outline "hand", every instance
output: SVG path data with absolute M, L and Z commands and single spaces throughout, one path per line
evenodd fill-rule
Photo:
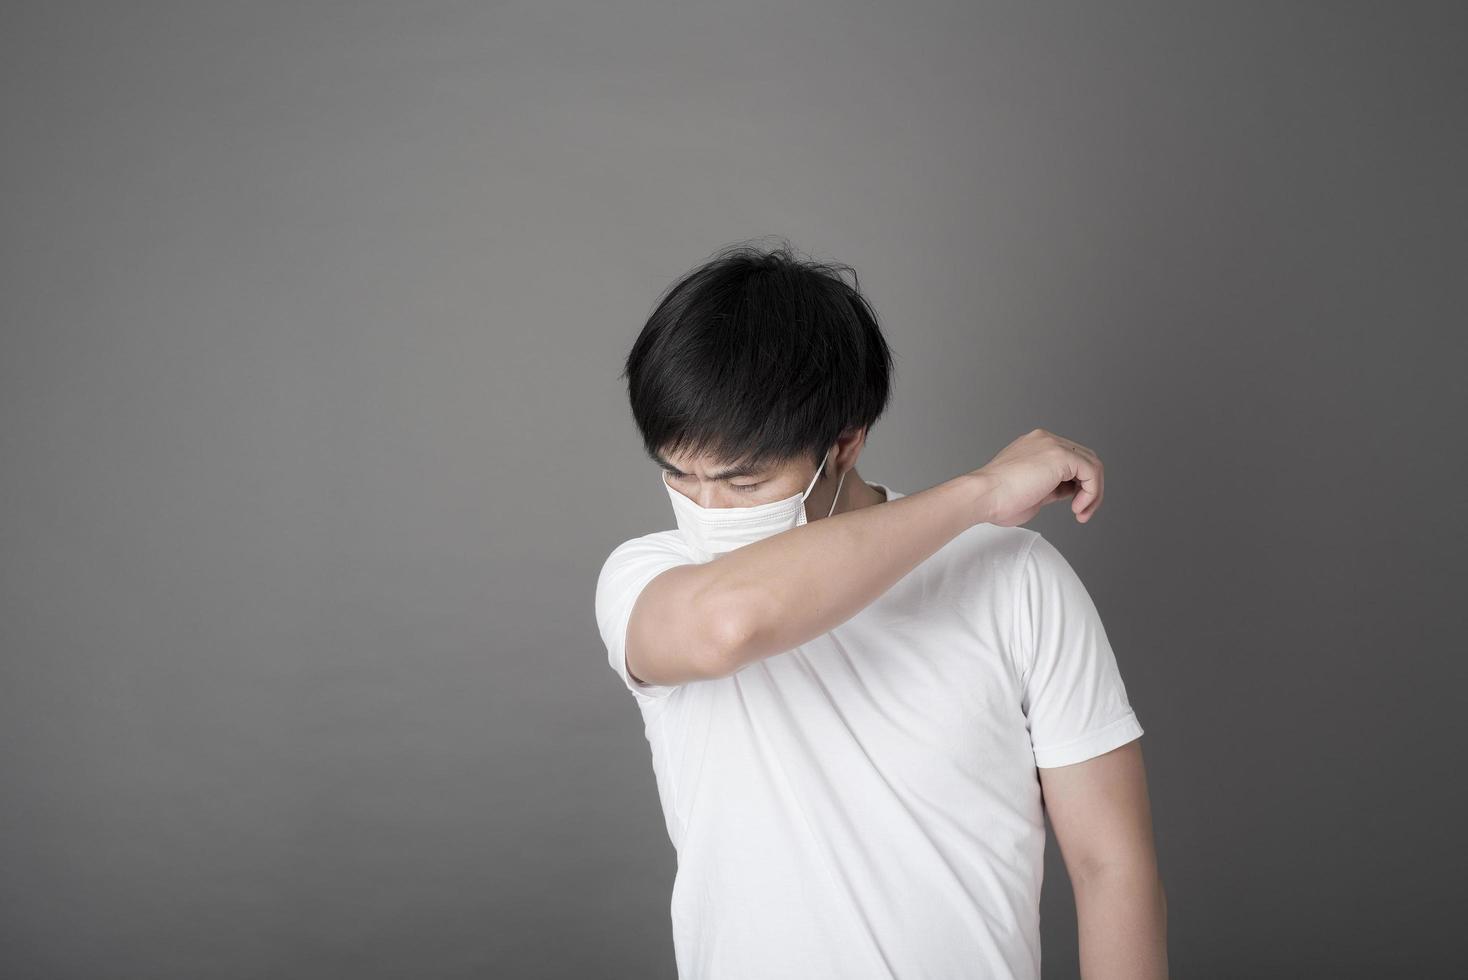
M 1102 501 L 1103 464 L 1091 449 L 1037 427 L 1013 442 L 976 472 L 986 477 L 989 485 L 985 522 L 1001 526 L 1016 526 L 1028 523 L 1046 504 L 1073 496 L 1071 508 L 1078 522 L 1084 523 L 1092 517 Z

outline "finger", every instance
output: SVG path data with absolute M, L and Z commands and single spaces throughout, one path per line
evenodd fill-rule
M 1074 475 L 1066 482 L 1075 488 L 1060 494 L 1052 493 L 1049 499 L 1054 499 L 1074 493 L 1071 508 L 1074 516 L 1081 522 L 1089 520 L 1099 506 L 1103 495 L 1103 467 L 1098 455 L 1090 448 L 1070 439 L 1047 433 L 1052 443 L 1063 452 L 1067 470 Z M 1060 489 L 1064 490 L 1067 484 L 1062 484 Z
M 1090 518 L 1099 504 L 1102 493 L 1102 470 L 1099 463 L 1082 454 L 1076 454 L 1076 480 L 1080 488 L 1072 502 L 1071 509 L 1078 520 L 1084 522 Z
M 1069 498 L 1078 492 L 1079 486 L 1074 481 L 1068 480 L 1060 483 L 1039 503 L 1040 508 L 1046 506 L 1053 502 Z
M 1089 520 L 1099 508 L 1104 500 L 1105 486 L 1105 471 L 1104 464 L 1097 456 L 1096 461 L 1096 489 L 1094 501 L 1088 504 L 1086 511 L 1081 515 L 1083 519 Z

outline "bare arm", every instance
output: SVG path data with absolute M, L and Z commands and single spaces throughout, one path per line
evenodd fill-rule
M 1166 899 L 1157 866 L 1140 739 L 1106 753 L 1075 765 L 1039 769 L 1044 801 L 1074 889 L 1078 923 L 1080 970 L 1083 980 L 1164 980 L 1168 977 L 1166 942 Z
M 1014 441 L 984 467 L 901 498 L 805 524 L 744 546 L 706 563 L 673 567 L 654 578 L 640 594 L 629 621 L 626 657 L 631 676 L 657 685 L 729 675 L 755 661 L 797 647 L 847 621 L 958 534 L 977 523 L 1024 524 L 1048 502 L 1072 496 L 1077 520 L 1087 521 L 1101 502 L 1101 463 L 1090 450 L 1038 428 Z
M 847 621 L 958 534 L 982 520 L 988 478 L 976 471 L 883 504 L 841 514 L 747 545 L 711 563 L 710 588 L 727 602 L 727 622 L 733 625 L 722 670 L 733 673 L 752 662 L 801 645 Z
M 976 471 L 892 501 L 809 523 L 744 546 L 708 562 L 668 569 L 647 585 L 634 608 L 628 630 L 628 665 L 635 678 L 664 685 L 733 673 L 752 661 L 791 649 L 845 622 L 959 533 L 980 521 L 987 479 Z M 689 636 L 701 637 L 694 645 L 686 643 Z

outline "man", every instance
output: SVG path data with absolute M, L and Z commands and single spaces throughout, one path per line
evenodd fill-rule
M 887 405 L 892 358 L 872 311 L 836 265 L 735 245 L 676 283 L 654 311 L 626 360 L 631 409 L 678 526 L 633 538 L 613 549 L 598 577 L 595 612 L 610 662 L 641 708 L 667 829 L 679 857 L 671 908 L 678 974 L 683 980 L 1040 978 L 1039 909 L 1047 810 L 1075 891 L 1083 978 L 1165 978 L 1165 899 L 1156 864 L 1137 722 L 1096 608 L 1072 568 L 1048 540 L 1023 526 L 1046 504 L 1068 498 L 1078 522 L 1088 521 L 1102 502 L 1103 465 L 1091 449 L 1036 428 L 980 468 L 913 494 L 864 480 L 855 469 L 868 433 Z

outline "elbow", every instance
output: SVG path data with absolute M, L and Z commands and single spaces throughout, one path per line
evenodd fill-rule
M 697 670 L 705 679 L 719 679 L 733 675 L 753 661 L 765 655 L 759 651 L 765 634 L 760 624 L 778 620 L 782 614 L 778 606 L 760 585 L 731 579 L 726 575 L 712 574 L 702 580 L 686 599 L 684 608 L 694 616 L 694 634 L 700 637 Z M 722 563 L 714 562 L 701 567 L 711 570 Z
M 744 617 L 726 612 L 711 615 L 706 619 L 707 639 L 703 646 L 704 654 L 700 665 L 702 674 L 710 679 L 727 677 L 738 671 L 745 663 L 741 652 L 747 648 L 750 633 Z
M 708 603 L 701 616 L 706 639 L 702 646 L 704 653 L 700 667 L 705 677 L 712 679 L 728 677 L 747 664 L 746 652 L 754 635 L 752 621 L 745 604 L 726 601 Z
M 1143 888 L 1152 892 L 1161 900 L 1165 899 L 1161 878 L 1154 861 L 1137 860 L 1110 860 L 1099 858 L 1075 860 L 1073 868 L 1068 865 L 1067 870 L 1077 887 L 1099 886 L 1105 888 L 1114 887 L 1118 882 L 1130 887 Z

